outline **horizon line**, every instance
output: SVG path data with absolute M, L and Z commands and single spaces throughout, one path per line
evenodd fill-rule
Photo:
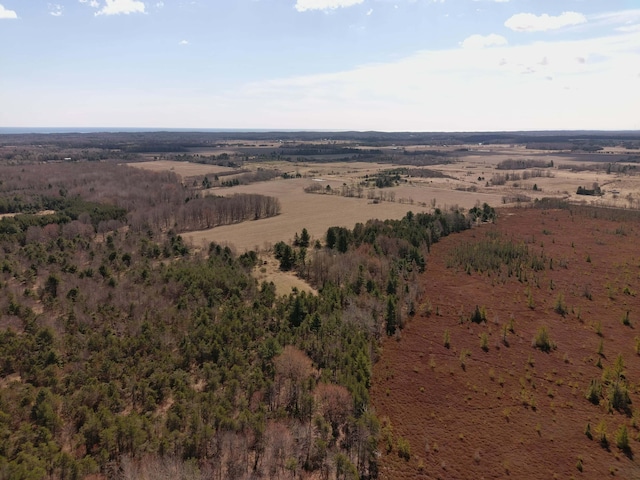
M 168 128 L 154 127 L 4 127 L 0 126 L 0 135 L 9 134 L 53 134 L 76 133 L 80 134 L 87 133 L 171 133 L 175 132 L 186 133 L 311 133 L 361 133 L 402 134 L 502 134 L 535 133 L 627 133 L 635 133 L 640 134 L 640 129 L 564 129 L 538 130 L 534 129 L 528 130 L 443 130 L 439 131 L 417 130 L 378 130 L 334 129 L 256 128 L 194 128 L 172 127 Z

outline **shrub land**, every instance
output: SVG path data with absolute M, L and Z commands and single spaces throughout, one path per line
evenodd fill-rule
M 449 237 L 432 247 L 424 272 L 419 278 L 418 313 L 398 339 L 384 341 L 382 360 L 374 365 L 372 401 L 378 415 L 393 428 L 394 449 L 380 457 L 381 478 L 418 478 L 423 472 L 441 478 L 473 479 L 482 477 L 553 478 L 604 478 L 613 474 L 632 479 L 637 469 L 639 398 L 636 386 L 640 375 L 638 336 L 633 334 L 634 314 L 640 306 L 636 292 L 639 284 L 636 240 L 630 232 L 638 232 L 637 212 L 539 201 L 534 207 L 500 211 L 496 221 Z M 412 455 L 404 456 L 408 444 Z

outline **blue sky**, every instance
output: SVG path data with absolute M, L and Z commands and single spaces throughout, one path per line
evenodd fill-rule
M 0 127 L 99 127 L 301 129 L 412 131 L 457 131 L 579 129 L 640 129 L 640 0 L 144 0 L 0 0 Z

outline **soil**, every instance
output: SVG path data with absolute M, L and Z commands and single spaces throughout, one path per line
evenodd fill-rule
M 313 294 L 319 293 L 304 280 L 297 276 L 295 272 L 289 271 L 282 271 L 279 267 L 279 261 L 272 255 L 263 253 L 260 259 L 260 263 L 253 269 L 253 276 L 258 280 L 259 285 L 264 281 L 269 282 L 273 282 L 276 288 L 276 295 L 287 295 L 291 294 L 293 289 Z
M 640 478 L 638 430 L 636 420 L 640 411 L 640 358 L 636 351 L 636 339 L 640 334 L 640 252 L 637 241 L 640 225 L 631 221 L 622 223 L 558 210 L 528 209 L 501 210 L 497 222 L 454 235 L 433 246 L 421 282 L 422 297 L 419 312 L 396 338 L 386 339 L 373 375 L 372 402 L 378 417 L 392 426 L 392 450 L 386 454 L 386 443 L 381 443 L 380 478 L 472 479 L 509 477 L 519 479 L 578 478 L 601 479 L 615 475 L 621 478 Z M 538 273 L 530 271 L 526 280 L 512 276 L 472 272 L 447 265 L 454 247 L 483 239 L 490 231 L 526 244 L 531 251 L 542 252 L 554 262 Z M 622 354 L 632 404 L 629 413 L 608 412 L 604 405 L 593 405 L 584 395 L 592 379 L 601 379 L 604 369 L 613 365 L 618 355 Z M 547 353 L 533 347 L 531 341 L 543 325 L 557 347 Z M 616 447 L 616 433 L 622 424 L 627 425 L 632 450 L 625 452 Z M 485 307 L 487 321 L 479 324 L 468 321 L 476 306 Z M 605 422 L 609 448 L 602 448 L 595 432 L 600 422 Z M 408 440 L 411 451 L 408 461 L 398 455 L 397 438 Z M 513 329 L 503 344 L 502 329 L 512 321 Z M 560 298 L 568 311 L 564 316 L 554 310 Z M 481 348 L 481 334 L 488 336 L 487 352 Z M 450 348 L 444 347 L 445 330 L 450 334 Z M 630 326 L 623 325 L 622 318 L 629 312 Z M 584 434 L 589 423 L 593 440 Z M 602 355 L 597 354 L 602 340 Z

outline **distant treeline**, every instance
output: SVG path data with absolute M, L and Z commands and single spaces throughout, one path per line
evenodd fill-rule
M 450 155 L 450 152 L 435 150 L 409 150 L 403 149 L 402 154 L 406 156 L 424 156 L 445 157 Z
M 242 141 L 286 142 L 331 141 L 341 142 L 350 141 L 369 146 L 437 145 L 488 144 L 523 144 L 538 148 L 542 146 L 558 149 L 568 146 L 576 146 L 584 151 L 596 147 L 620 144 L 631 147 L 640 145 L 640 134 L 636 132 L 563 131 L 519 132 L 479 132 L 475 133 L 427 132 L 290 132 L 240 132 L 236 131 L 216 132 L 187 132 L 165 131 L 163 132 L 115 132 L 93 133 L 8 134 L 0 135 L 0 147 L 7 145 L 47 145 L 66 148 L 90 148 L 94 147 L 127 151 L 167 151 L 180 152 L 187 148 L 210 147 L 219 143 L 235 140 Z
M 509 181 L 514 181 L 527 180 L 531 178 L 546 177 L 548 178 L 553 177 L 553 173 L 551 171 L 538 169 L 531 170 L 526 170 L 522 172 L 500 173 L 493 174 L 489 183 L 494 186 L 505 185 Z
M 586 187 L 578 186 L 576 194 L 579 195 L 594 196 L 598 196 L 602 195 L 602 191 L 600 187 L 596 185 L 591 189 L 587 189 Z
M 279 200 L 274 197 L 255 194 L 237 194 L 229 197 L 207 196 L 191 200 L 178 210 L 175 220 L 175 228 L 179 231 L 186 231 L 204 229 L 241 222 L 247 220 L 254 220 L 279 215 L 281 207 Z
M 47 215 L 39 215 L 31 213 L 16 214 L 15 216 L 0 219 L 0 237 L 15 237 L 22 240 L 31 227 L 43 227 L 51 224 L 62 225 L 77 221 L 92 227 L 90 231 L 97 231 L 98 226 L 102 223 L 112 221 L 121 222 L 125 220 L 127 213 L 125 209 L 112 205 L 85 201 L 79 198 L 56 198 L 44 197 L 38 202 L 29 205 L 29 210 L 33 211 L 35 205 L 39 205 L 37 210 L 51 210 L 55 212 Z
M 364 186 L 374 186 L 377 188 L 385 188 L 397 185 L 401 182 L 407 182 L 407 178 L 413 177 L 424 178 L 454 178 L 439 171 L 423 168 L 396 168 L 382 171 L 372 175 L 366 175 L 361 183 Z
M 418 167 L 427 166 L 454 164 L 457 160 L 449 156 L 425 154 L 421 152 L 421 154 L 412 154 L 408 155 L 400 154 L 388 156 L 385 160 L 387 162 L 402 165 L 406 165 Z
M 605 172 L 608 174 L 612 173 L 635 174 L 639 171 L 637 165 L 630 165 L 623 163 L 617 162 L 615 163 L 601 163 L 597 164 L 591 163 L 579 163 L 581 164 L 569 163 L 558 165 L 558 169 L 570 170 L 578 172 L 581 171 L 592 171 Z M 630 158 L 624 161 L 636 163 L 640 161 L 640 157 L 633 158 Z
M 455 178 L 440 171 L 424 168 L 413 168 L 411 169 L 406 169 L 406 173 L 409 177 L 430 178 Z
M 237 168 L 239 169 L 242 163 L 242 158 L 238 158 L 238 156 L 231 157 L 228 153 L 222 153 L 218 155 L 212 154 L 213 155 L 190 154 L 185 153 L 173 155 L 163 156 L 159 158 L 183 162 L 187 162 L 221 166 L 231 168 Z
M 499 170 L 519 170 L 531 168 L 544 168 L 553 167 L 554 165 L 553 161 L 548 161 L 529 159 L 509 159 L 501 161 L 497 164 L 496 168 Z
M 593 205 L 577 204 L 568 202 L 558 198 L 550 198 L 546 197 L 534 202 L 533 207 L 543 209 L 561 209 L 570 211 L 572 215 L 579 215 L 591 218 L 600 218 L 613 221 L 633 221 L 640 222 L 640 209 L 623 208 L 612 206 Z
M 226 186 L 245 185 L 258 182 L 267 181 L 285 175 L 280 170 L 274 169 L 267 169 L 259 168 L 255 171 L 247 171 L 229 180 L 224 180 L 220 182 L 220 186 Z
M 373 155 L 374 154 L 380 154 L 381 150 L 368 150 L 364 151 L 358 148 L 345 147 L 337 145 L 307 145 L 291 146 L 285 145 L 280 147 L 278 154 L 282 155 L 291 156 L 340 155 L 359 155 L 364 153 Z
M 45 209 L 52 209 L 55 213 L 47 215 L 21 214 L 0 219 L 0 238 L 11 237 L 22 239 L 29 235 L 38 236 L 35 227 L 44 227 L 48 225 L 62 226 L 71 223 L 71 228 L 64 231 L 77 232 L 85 231 L 84 226 L 89 226 L 89 233 L 103 232 L 111 228 L 117 228 L 127 223 L 127 211 L 117 206 L 84 201 L 77 197 L 72 199 L 45 199 L 42 203 Z M 274 216 L 280 214 L 280 204 L 277 198 L 254 194 L 239 194 L 229 197 L 220 197 L 208 196 L 201 198 L 195 198 L 186 203 L 173 213 L 173 228 L 180 232 L 203 229 Z

